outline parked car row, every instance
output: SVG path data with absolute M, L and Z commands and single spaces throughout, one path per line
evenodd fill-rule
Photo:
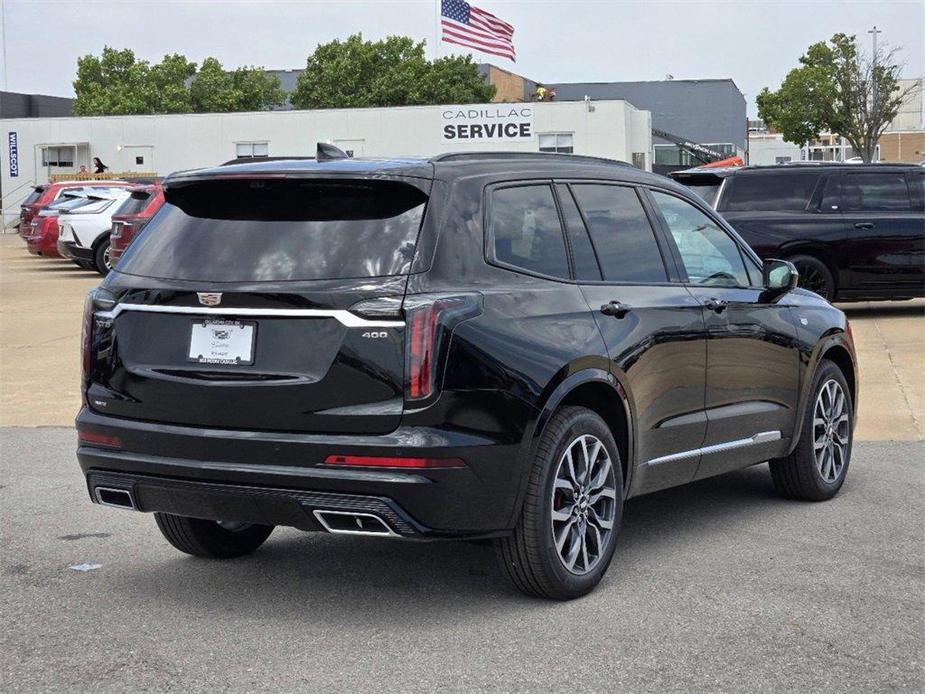
M 82 268 L 95 270 L 105 276 L 115 263 L 111 250 L 114 243 L 117 248 L 116 259 L 126 249 L 136 233 L 154 214 L 164 201 L 160 182 L 138 186 L 129 181 L 60 182 L 37 186 L 21 205 L 19 231 L 31 254 L 46 257 L 69 259 Z

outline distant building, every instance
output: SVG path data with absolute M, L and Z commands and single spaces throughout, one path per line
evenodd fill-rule
M 696 80 L 668 79 L 660 81 L 576 83 L 542 83 L 488 63 L 479 63 L 478 68 L 485 80 L 496 87 L 495 103 L 533 102 L 538 84 L 542 84 L 555 92 L 554 101 L 583 101 L 626 100 L 637 108 L 652 112 L 653 127 L 703 145 L 729 156 L 745 156 L 747 145 L 746 103 L 744 96 L 731 79 L 712 79 Z M 652 165 L 654 170 L 663 172 L 701 163 L 676 145 L 655 137 Z M 283 89 L 288 92 L 294 91 L 301 69 L 266 71 L 279 78 Z M 561 140 L 546 140 L 544 148 L 553 151 L 568 151 L 569 139 L 566 133 Z M 293 107 L 288 102 L 273 110 L 288 110 Z
M 0 119 L 47 117 L 65 117 L 73 115 L 74 98 L 0 91 Z

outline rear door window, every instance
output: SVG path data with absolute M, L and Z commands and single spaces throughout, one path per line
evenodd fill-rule
M 540 275 L 568 279 L 569 271 L 565 244 L 559 217 L 551 187 L 544 184 L 500 188 L 492 191 L 489 215 L 493 254 L 495 260 L 506 265 Z
M 601 184 L 577 184 L 572 186 L 575 197 L 584 214 L 605 281 L 633 283 L 658 283 L 667 281 L 667 272 L 651 225 L 634 188 L 622 186 Z
M 30 205 L 38 200 L 44 190 L 45 189 L 40 188 L 36 188 L 25 198 L 21 204 L 22 206 L 26 206 Z
M 847 173 L 843 178 L 843 202 L 845 210 L 856 211 L 912 211 L 912 204 L 905 176 L 902 172 L 867 172 L 863 173 Z
M 574 264 L 575 279 L 589 281 L 600 281 L 602 277 L 596 256 L 580 212 L 567 185 L 558 185 L 557 190 L 563 217 L 566 225 L 567 234 Z
M 801 211 L 806 209 L 811 199 L 821 176 L 820 172 L 800 171 L 779 172 L 754 174 L 743 173 L 728 178 L 720 207 L 722 211 Z
M 165 189 L 166 203 L 123 257 L 118 271 L 128 274 L 168 279 L 219 282 L 289 281 L 394 276 L 409 273 L 427 200 L 427 195 L 415 186 L 400 181 L 266 179 L 262 180 L 210 180 Z

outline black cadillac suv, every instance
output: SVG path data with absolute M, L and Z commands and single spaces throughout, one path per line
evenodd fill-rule
M 562 154 L 453 153 L 428 159 L 355 160 L 325 150 L 316 159 L 242 164 L 176 174 L 164 181 L 166 203 L 87 302 L 84 329 L 83 406 L 77 418 L 78 456 L 93 502 L 151 513 L 168 541 L 183 552 L 217 559 L 253 552 L 278 524 L 311 531 L 391 537 L 493 539 L 503 571 L 526 593 L 559 599 L 578 597 L 596 586 L 612 560 L 625 499 L 770 460 L 773 483 L 787 496 L 822 501 L 837 493 L 848 471 L 857 394 L 854 349 L 846 317 L 817 295 L 799 288 L 789 262 L 759 259 L 727 224 L 684 186 L 618 162 Z
M 800 273 L 800 284 L 831 301 L 903 299 L 925 296 L 925 170 L 920 166 L 896 164 L 804 164 L 718 169 L 701 168 L 671 173 L 671 177 L 691 187 L 721 213 L 761 258 L 789 259 Z

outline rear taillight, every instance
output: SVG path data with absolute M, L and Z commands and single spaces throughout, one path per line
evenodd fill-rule
M 105 289 L 98 287 L 88 293 L 85 300 L 81 332 L 82 382 L 84 394 L 91 374 L 93 355 L 93 346 L 97 319 L 96 311 L 110 311 L 116 304 L 116 298 Z M 107 322 L 111 324 L 111 318 L 104 318 L 104 328 Z
M 481 313 L 481 297 L 477 294 L 447 295 L 415 295 L 406 297 L 403 304 L 406 321 L 406 399 L 411 400 L 424 400 L 436 393 L 450 338 L 455 327 L 461 322 Z

